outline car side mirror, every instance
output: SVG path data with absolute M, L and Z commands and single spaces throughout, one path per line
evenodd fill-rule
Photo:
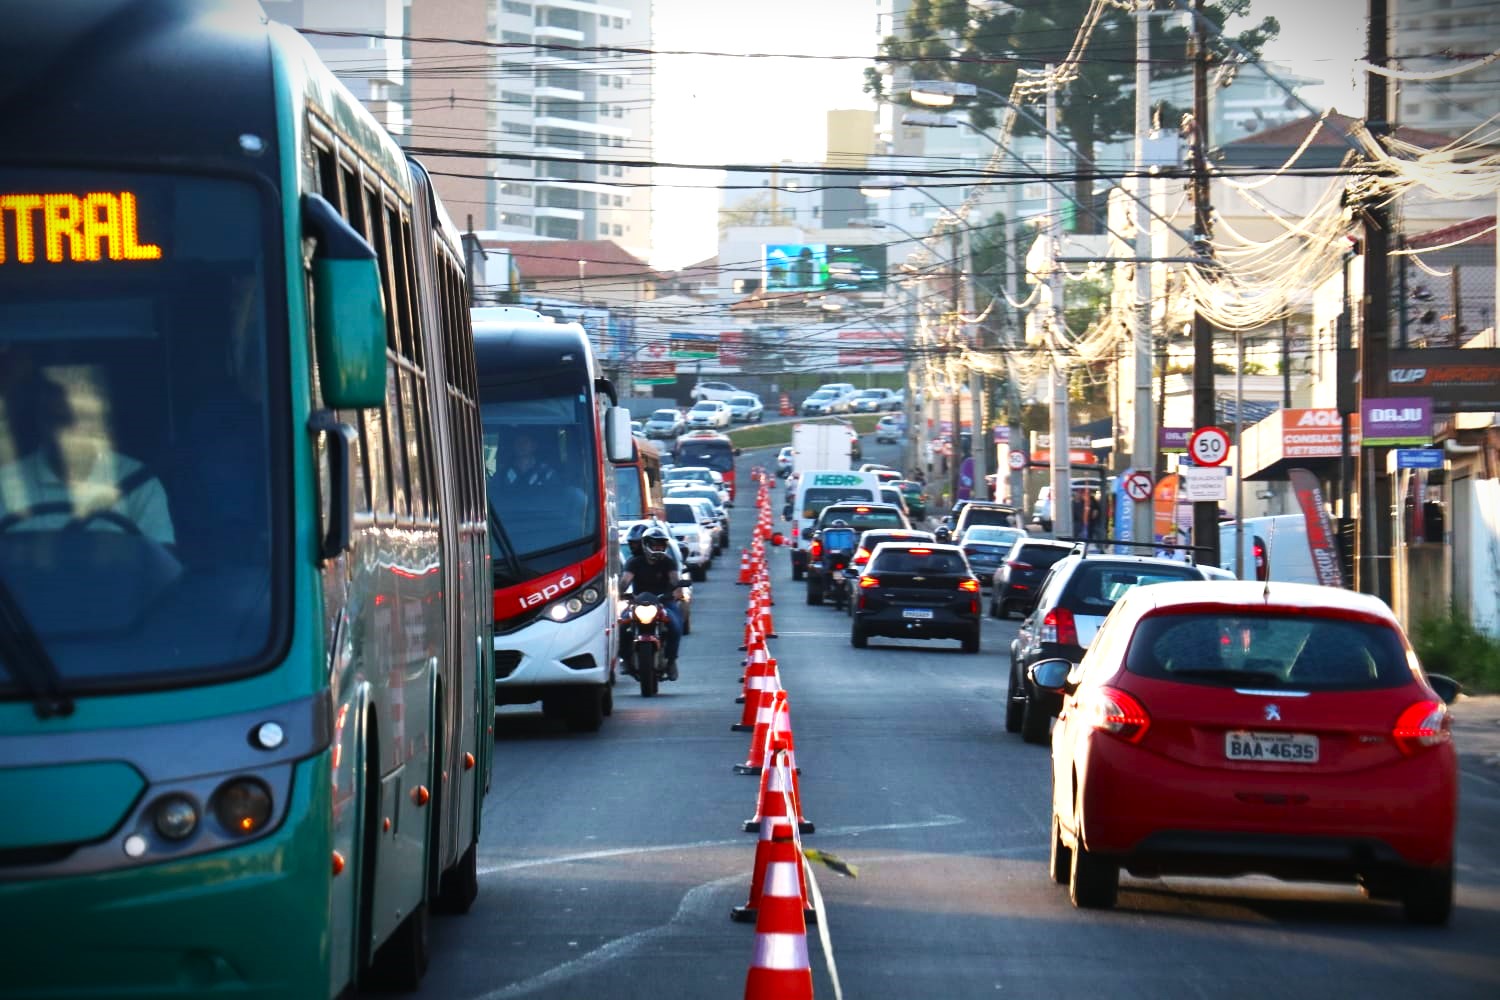
M 813 529 L 809 527 L 803 529 L 801 533 L 801 538 L 804 540 L 810 540 L 813 535 Z
M 1461 684 L 1451 677 L 1441 674 L 1427 673 L 1428 684 L 1445 704 L 1452 704 L 1463 689 Z
M 1062 658 L 1039 660 L 1027 670 L 1028 679 L 1039 689 L 1056 693 L 1072 693 L 1077 687 L 1076 683 L 1072 683 L 1073 664 Z

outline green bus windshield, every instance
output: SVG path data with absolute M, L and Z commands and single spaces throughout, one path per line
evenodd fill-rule
M 268 379 L 266 217 L 276 217 L 252 185 L 235 181 L 163 174 L 0 169 L 0 577 L 68 689 L 76 691 L 186 684 L 264 666 L 276 629 L 272 527 L 274 486 L 270 402 L 283 392 Z M 6 663 L 0 691 L 17 694 L 23 665 Z

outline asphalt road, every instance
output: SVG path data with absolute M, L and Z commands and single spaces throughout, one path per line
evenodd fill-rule
M 1500 997 L 1500 782 L 1480 768 L 1464 768 L 1457 908 L 1449 928 L 1409 927 L 1394 905 L 1367 902 L 1352 887 L 1284 885 L 1270 880 L 1125 880 L 1114 912 L 1079 912 L 1047 877 L 1048 752 L 1002 732 L 1006 653 L 1015 625 L 986 619 L 981 656 L 962 655 L 955 644 L 875 640 L 865 652 L 851 649 L 843 612 L 806 606 L 780 551 L 773 555 L 777 657 L 790 700 L 805 813 L 818 827 L 805 843 L 837 854 L 860 868 L 853 881 L 820 868 L 826 923 L 846 998 L 1042 997 Z M 721 559 L 695 591 L 694 633 L 683 643 L 681 680 L 650 701 L 625 685 L 616 689 L 615 712 L 597 735 L 575 736 L 526 708 L 506 709 L 497 721 L 495 783 L 486 803 L 479 897 L 470 916 L 434 921 L 432 966 L 420 995 L 437 999 L 742 997 L 755 931 L 727 917 L 746 898 L 756 839 L 739 827 L 755 810 L 756 780 L 731 771 L 747 753 L 748 735 L 729 730 L 738 717 L 739 639 L 747 590 L 734 585 L 737 557 Z M 814 930 L 809 940 L 817 995 L 834 996 Z M 735 510 L 737 542 L 748 537 L 748 505 Z M 870 461 L 890 461 L 895 448 L 866 444 Z

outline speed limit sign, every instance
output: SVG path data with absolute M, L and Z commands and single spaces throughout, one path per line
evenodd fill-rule
M 1028 456 L 1026 452 L 1019 450 L 1011 450 L 1009 453 L 1008 462 L 1010 469 L 1017 471 L 1024 469 L 1028 463 Z
M 1229 438 L 1225 431 L 1215 426 L 1207 426 L 1195 430 L 1189 442 L 1188 451 L 1196 465 L 1205 466 L 1216 466 L 1225 462 L 1229 453 Z

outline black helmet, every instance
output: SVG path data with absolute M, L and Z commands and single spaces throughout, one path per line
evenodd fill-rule
M 841 519 L 835 519 L 829 526 L 833 528 L 847 528 L 848 524 L 845 520 L 840 518 Z
M 935 531 L 934 535 L 936 541 L 945 543 L 950 541 L 952 536 L 950 528 L 945 525 L 940 525 Z
M 644 554 L 644 550 L 642 546 L 642 538 L 648 527 L 647 522 L 640 522 L 631 526 L 627 531 L 626 540 L 629 550 L 633 556 L 640 556 Z
M 670 545 L 670 537 L 664 529 L 657 525 L 651 525 L 643 534 L 641 540 L 645 557 L 652 562 L 660 562 L 671 558 Z

